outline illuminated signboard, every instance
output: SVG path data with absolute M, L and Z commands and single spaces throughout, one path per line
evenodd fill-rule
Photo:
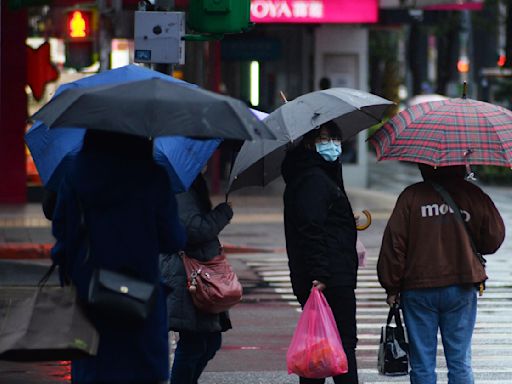
M 269 0 L 251 0 L 251 21 L 258 23 L 376 23 L 378 20 L 378 0 Z

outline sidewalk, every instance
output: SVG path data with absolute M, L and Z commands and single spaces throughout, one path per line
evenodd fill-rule
M 40 204 L 33 203 L 19 206 L 0 205 L 0 259 L 26 260 L 31 259 L 48 259 L 54 239 L 51 233 L 51 223 L 43 215 Z M 235 214 L 230 226 L 245 224 L 253 224 L 282 223 L 282 186 L 278 186 L 259 195 L 250 195 L 233 193 L 230 197 Z M 374 218 L 387 218 L 397 197 L 381 191 L 358 188 L 346 188 L 355 212 L 359 213 L 364 209 L 368 209 Z M 233 244 L 229 243 L 224 244 L 228 253 L 253 252 L 261 251 L 243 243 L 245 239 L 241 239 Z M 223 201 L 224 196 L 215 196 L 211 199 L 216 203 Z M 272 242 L 266 242 L 266 248 L 273 248 Z M 285 245 L 282 242 L 280 248 Z

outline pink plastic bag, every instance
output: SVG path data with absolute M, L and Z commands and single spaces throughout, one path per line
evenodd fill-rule
M 287 354 L 287 365 L 289 374 L 294 373 L 302 377 L 309 378 L 323 378 L 335 376 L 348 372 L 348 363 L 336 325 L 332 311 L 324 296 L 317 288 L 313 288 L 300 317 L 289 347 Z
M 358 238 L 357 237 L 356 248 L 358 256 L 358 261 L 359 267 L 366 267 L 366 259 L 367 251 L 364 245 L 360 239 Z

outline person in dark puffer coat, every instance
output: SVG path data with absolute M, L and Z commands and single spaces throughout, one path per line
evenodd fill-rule
M 167 298 L 169 329 L 179 332 L 179 339 L 171 373 L 171 384 L 196 384 L 208 361 L 212 359 L 221 346 L 221 333 L 231 328 L 229 313 L 211 314 L 202 313 L 195 308 L 187 288 L 187 278 L 183 262 L 178 254 L 161 255 L 161 267 L 163 282 L 168 288 L 170 292 Z M 206 183 L 201 173 L 194 182 L 189 191 L 177 195 L 179 217 L 186 230 L 188 237 L 185 252 L 188 256 L 201 261 L 210 260 L 221 253 L 222 249 L 218 237 L 223 228 L 230 222 L 233 212 L 229 204 L 222 203 L 213 208 Z
M 354 215 L 343 184 L 341 162 L 341 133 L 336 124 L 329 122 L 307 133 L 297 147 L 288 151 L 282 165 L 282 174 L 286 184 L 284 195 L 284 217 L 286 244 L 293 292 L 303 308 L 308 298 L 313 285 L 322 290 L 333 312 L 347 358 L 349 371 L 333 378 L 335 384 L 358 384 L 358 377 L 355 348 L 357 343 L 355 290 L 357 281 L 358 259 L 356 248 L 357 233 Z M 312 379 L 300 377 L 300 384 L 323 384 L 325 379 Z

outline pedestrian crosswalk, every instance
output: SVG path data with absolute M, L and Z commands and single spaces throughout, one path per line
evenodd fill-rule
M 497 254 L 488 258 L 488 273 L 490 277 L 484 296 L 478 298 L 478 315 L 473 340 L 473 363 L 475 379 L 478 384 L 490 383 L 497 384 L 512 383 L 512 294 L 512 262 L 509 257 L 510 247 L 505 244 Z M 388 310 L 385 300 L 385 293 L 377 281 L 376 267 L 378 248 L 367 248 L 368 252 L 367 266 L 358 271 L 358 287 L 356 291 L 357 303 L 358 336 L 359 340 L 357 353 L 360 376 L 363 383 L 373 384 L 410 382 L 408 377 L 387 377 L 379 375 L 376 368 L 377 354 L 380 335 L 380 328 L 385 322 Z M 300 307 L 296 301 L 292 292 L 286 254 L 273 254 L 246 261 L 249 267 L 259 275 L 264 284 L 266 299 L 284 302 L 300 311 Z M 447 371 L 441 342 L 438 343 L 438 377 L 441 384 L 447 382 Z

